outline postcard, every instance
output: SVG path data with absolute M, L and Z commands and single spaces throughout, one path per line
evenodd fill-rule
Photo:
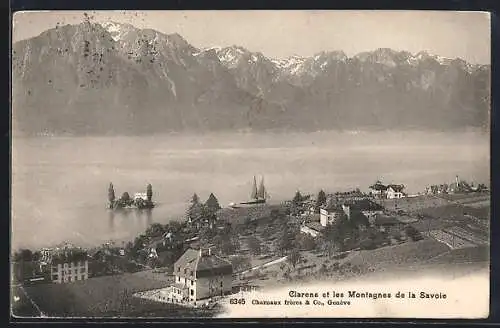
M 14 13 L 12 35 L 12 97 L 11 316 L 18 318 L 400 318 L 485 318 L 489 316 L 490 246 L 490 14 L 485 12 L 419 11 L 342 11 L 26 11 Z

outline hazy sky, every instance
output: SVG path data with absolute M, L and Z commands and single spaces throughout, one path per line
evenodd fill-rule
M 88 13 L 96 22 L 111 21 L 129 23 L 140 28 L 152 28 L 165 33 L 178 33 L 194 46 L 202 47 L 240 45 L 252 51 L 259 51 L 268 56 L 281 58 L 293 55 L 310 56 L 321 51 L 342 50 L 349 56 L 364 51 L 369 51 L 379 48 L 391 48 L 397 50 L 406 50 L 414 53 L 425 50 L 431 53 L 451 58 L 460 57 L 472 63 L 490 64 L 490 17 L 488 13 L 474 12 L 400 11 L 139 11 L 101 11 Z M 75 24 L 83 21 L 83 11 L 59 11 L 57 12 L 25 12 L 14 15 L 13 42 L 34 36 L 59 24 Z

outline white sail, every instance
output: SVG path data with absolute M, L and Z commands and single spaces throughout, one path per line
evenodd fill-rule
M 258 197 L 258 192 L 256 183 L 256 179 L 254 175 L 253 187 L 252 188 L 251 199 L 254 200 L 252 199 L 257 199 Z
M 266 192 L 264 184 L 264 178 L 262 178 L 257 194 L 257 198 L 260 199 L 266 199 Z

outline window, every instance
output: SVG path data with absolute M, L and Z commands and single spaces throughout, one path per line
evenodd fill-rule
M 180 267 L 178 267 L 178 272 L 180 272 Z
M 192 272 L 191 270 L 190 275 L 193 276 L 193 271 Z
M 191 296 L 194 296 L 194 291 L 192 288 L 190 291 Z
M 223 287 L 223 282 L 221 280 L 220 285 L 220 287 Z
M 193 287 L 194 283 L 194 282 L 195 281 L 191 280 L 191 284 Z
M 187 268 L 184 268 L 184 274 L 188 273 L 187 272 Z

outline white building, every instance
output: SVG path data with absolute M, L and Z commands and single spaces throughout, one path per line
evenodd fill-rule
M 402 185 L 388 185 L 386 193 L 386 197 L 389 199 L 397 199 L 405 197 L 404 192 L 403 194 L 404 186 Z
M 172 294 L 168 298 L 194 303 L 199 300 L 217 296 L 222 296 L 231 292 L 233 279 L 232 275 L 233 271 L 232 263 L 213 254 L 210 249 L 188 249 L 177 261 L 174 265 L 174 283 L 171 287 Z
M 134 196 L 134 200 L 143 199 L 141 200 L 147 201 L 148 199 L 147 194 L 145 193 L 135 193 Z
M 342 208 L 343 207 L 335 206 L 326 206 L 328 207 L 324 207 L 320 208 L 320 225 L 324 227 L 330 224 L 333 224 L 340 216 L 344 214 Z

